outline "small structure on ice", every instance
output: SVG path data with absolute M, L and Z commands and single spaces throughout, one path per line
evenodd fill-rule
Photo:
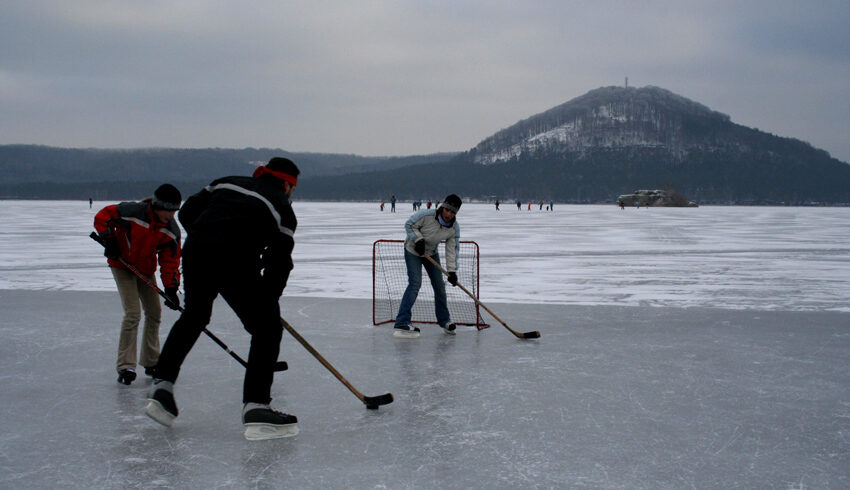
M 646 206 L 669 207 L 699 207 L 696 203 L 688 199 L 676 191 L 661 190 L 657 189 L 655 190 L 637 190 L 631 194 L 626 194 L 618 196 L 618 205 L 622 207 L 625 206 Z

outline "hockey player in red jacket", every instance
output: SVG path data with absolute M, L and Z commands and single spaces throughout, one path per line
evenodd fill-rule
M 128 386 L 136 377 L 138 328 L 143 310 L 145 321 L 138 363 L 144 367 L 147 375 L 152 375 L 160 353 L 159 330 L 161 319 L 161 309 L 158 293 L 122 264 L 121 259 L 130 264 L 154 283 L 158 261 L 162 284 L 168 298 L 166 305 L 173 309 L 179 309 L 177 290 L 180 283 L 180 229 L 173 218 L 181 203 L 181 193 L 171 184 L 162 184 L 155 192 L 153 197 L 137 202 L 124 202 L 104 207 L 95 215 L 94 226 L 105 247 L 104 252 L 116 283 L 124 311 L 119 340 L 117 363 L 118 381 Z

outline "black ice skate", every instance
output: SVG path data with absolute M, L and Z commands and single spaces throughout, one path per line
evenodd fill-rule
M 118 377 L 117 381 L 125 385 L 130 385 L 136 378 L 136 374 L 134 370 L 130 369 L 123 369 L 118 371 Z
M 163 380 L 155 379 L 154 384 L 148 398 L 148 403 L 145 409 L 145 413 L 154 420 L 159 423 L 166 426 L 171 426 L 174 420 L 178 415 L 178 409 L 173 396 L 173 383 Z
M 454 335 L 456 334 L 456 324 L 454 323 L 450 323 L 442 327 L 445 334 Z
M 297 417 L 272 409 L 269 404 L 250 403 L 246 403 L 243 408 L 242 417 L 243 423 L 246 428 L 244 435 L 247 440 L 261 440 L 288 437 L 298 434 Z

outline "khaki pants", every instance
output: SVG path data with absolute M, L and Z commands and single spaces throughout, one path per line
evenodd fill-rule
M 152 367 L 157 364 L 160 352 L 159 333 L 159 328 L 161 320 L 161 306 L 158 293 L 129 270 L 110 267 L 115 280 L 124 311 L 124 315 L 120 331 L 117 362 L 117 370 L 128 369 L 135 369 L 137 364 L 137 335 L 143 309 L 145 318 L 140 354 L 139 364 L 145 367 Z M 148 278 L 153 282 L 154 278 Z

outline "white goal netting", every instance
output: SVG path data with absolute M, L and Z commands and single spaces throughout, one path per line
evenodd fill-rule
M 376 240 L 373 245 L 373 323 L 377 325 L 394 322 L 401 299 L 407 286 L 407 271 L 404 258 L 404 242 L 400 240 Z M 460 325 L 474 325 L 480 329 L 488 326 L 481 317 L 479 307 L 473 299 L 458 287 L 451 287 L 443 274 L 443 279 L 446 283 L 447 302 L 452 321 Z M 458 283 L 479 298 L 479 245 L 472 241 L 461 241 L 459 245 L 458 262 Z M 436 323 L 433 288 L 423 267 L 422 284 L 415 304 L 412 310 L 412 323 Z M 438 248 L 441 265 L 445 268 L 445 243 Z

